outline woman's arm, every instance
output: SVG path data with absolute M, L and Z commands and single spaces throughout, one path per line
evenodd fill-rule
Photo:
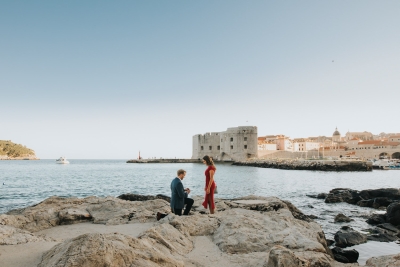
M 209 171 L 210 175 L 210 179 L 209 183 L 207 187 L 207 190 L 206 191 L 208 195 L 210 193 L 210 189 L 214 179 L 214 175 L 215 171 L 213 170 L 211 170 Z

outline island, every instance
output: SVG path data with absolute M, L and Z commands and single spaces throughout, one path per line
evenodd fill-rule
M 0 160 L 35 160 L 39 159 L 36 156 L 35 151 L 23 145 L 14 143 L 10 140 L 0 140 Z

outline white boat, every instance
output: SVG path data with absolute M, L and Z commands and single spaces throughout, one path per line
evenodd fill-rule
M 65 157 L 61 157 L 55 161 L 57 162 L 55 163 L 60 164 L 69 164 L 70 163 Z
M 383 169 L 388 170 L 400 170 L 400 161 L 396 160 L 392 161 L 388 166 L 383 167 Z
M 400 164 L 397 159 L 389 159 L 385 158 L 383 159 L 377 160 L 373 162 L 373 169 L 389 170 L 390 169 L 400 169 Z

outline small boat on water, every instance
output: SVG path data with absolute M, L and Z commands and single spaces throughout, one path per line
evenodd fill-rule
M 385 170 L 400 170 L 400 166 L 393 165 L 395 166 L 386 166 L 382 168 Z
M 393 166 L 394 166 L 397 160 L 388 159 L 386 158 L 382 158 L 384 159 L 374 160 L 372 163 L 372 167 L 373 169 L 384 170 L 388 170 L 388 167 Z
M 400 170 L 400 161 L 394 160 L 396 161 L 390 162 L 392 163 L 387 166 L 383 167 L 384 170 Z
M 65 157 L 61 157 L 55 161 L 57 162 L 55 163 L 60 164 L 69 164 L 70 163 Z

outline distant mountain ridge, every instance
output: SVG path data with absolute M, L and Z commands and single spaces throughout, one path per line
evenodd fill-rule
M 37 159 L 36 155 L 34 150 L 30 149 L 23 145 L 14 143 L 9 140 L 0 140 L 0 159 Z

